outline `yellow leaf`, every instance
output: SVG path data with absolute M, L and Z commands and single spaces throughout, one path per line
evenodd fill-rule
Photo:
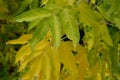
M 60 59 L 59 54 L 56 48 L 57 47 L 52 46 L 48 46 L 48 48 L 47 46 L 45 51 L 47 55 L 48 54 L 49 57 L 51 62 L 53 71 L 52 70 L 53 74 L 54 80 L 59 80 L 60 70 Z
M 39 75 L 42 69 L 43 65 L 42 66 L 43 62 L 43 55 L 41 55 L 37 56 L 34 60 L 32 60 L 30 64 L 29 77 L 30 75 L 29 80 L 39 80 L 40 77 L 38 77 L 42 75 Z
M 41 50 L 36 50 L 38 51 L 34 51 L 25 58 L 21 64 L 19 70 L 20 71 L 26 67 L 26 66 L 30 61 L 38 56 L 39 56 L 43 53 L 42 52 Z
M 15 63 L 19 62 L 18 61 L 22 62 L 26 56 L 27 56 L 31 53 L 31 49 L 30 44 L 25 44 L 27 45 L 22 46 L 16 54 L 16 58 Z
M 63 63 L 63 64 L 68 71 L 72 77 L 72 79 L 70 80 L 75 80 L 77 76 L 77 71 L 78 73 L 77 68 L 75 57 L 72 52 L 73 49 L 74 51 L 74 49 L 73 45 L 71 41 L 66 41 L 68 42 L 62 42 L 59 48 L 58 47 L 60 58 L 61 63 Z
M 85 74 L 86 74 L 86 70 L 89 66 L 89 65 L 86 53 L 85 52 L 85 48 L 80 46 L 81 45 L 78 45 L 76 51 L 77 49 L 76 61 L 77 59 L 78 65 L 78 79 L 80 80 L 84 80 Z
M 40 80 L 50 80 L 52 68 L 52 64 L 51 64 L 49 56 L 45 53 L 44 52 L 43 59 L 43 68 L 41 74 L 42 72 Z
M 24 34 L 24 35 L 17 39 L 8 41 L 6 44 L 24 44 L 28 42 L 28 39 L 29 41 L 32 37 L 32 34 Z
M 38 43 L 35 47 L 34 50 L 41 50 L 45 48 L 45 47 L 49 45 L 49 43 L 47 39 L 44 39 Z

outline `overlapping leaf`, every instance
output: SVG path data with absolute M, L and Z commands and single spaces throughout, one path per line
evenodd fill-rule
M 51 17 L 50 20 L 50 25 L 51 31 L 53 38 L 53 42 L 56 47 L 58 47 L 59 46 L 62 34 L 62 27 L 59 19 L 57 15 L 55 15 Z
M 32 60 L 38 56 L 39 56 L 43 53 L 42 52 L 41 50 L 36 50 L 38 51 L 34 51 L 27 56 L 26 57 L 21 64 L 19 70 L 20 71 L 25 68 L 28 63 Z
M 40 76 L 39 78 L 40 74 L 41 70 L 42 72 L 43 65 L 42 67 L 43 61 L 43 56 L 41 55 L 39 56 L 38 56 L 30 62 L 30 68 L 28 72 L 21 78 L 24 80 L 28 79 L 26 80 L 32 80 L 36 79 L 39 80 Z
M 27 56 L 31 53 L 31 51 L 30 44 L 25 44 L 27 45 L 22 46 L 16 54 L 16 58 L 15 63 L 19 62 L 18 61 L 22 62 L 25 58 Z
M 34 34 L 33 35 L 32 40 L 31 38 L 30 42 L 32 48 L 36 46 L 36 44 L 42 40 L 46 35 L 49 29 L 49 22 L 48 18 L 46 18 L 42 20 L 38 25 L 36 29 Z
M 71 78 L 72 80 L 76 80 L 77 74 L 78 70 L 77 72 L 77 67 L 75 57 L 72 52 L 73 49 L 74 51 L 74 48 L 72 42 L 62 42 L 59 48 L 58 47 L 60 55 L 60 60 L 62 64 L 63 62 L 64 67 L 67 69 L 71 76 Z
M 68 38 L 72 40 L 75 47 L 77 45 L 80 39 L 79 31 L 77 23 L 73 9 L 71 7 L 67 7 L 63 9 L 60 14 L 60 18 L 62 23 L 63 29 Z
M 32 21 L 37 19 L 41 19 L 51 16 L 51 12 L 47 9 L 43 8 L 34 8 L 36 9 L 32 9 L 21 14 L 16 17 L 15 18 L 16 21 L 19 22 L 28 21 Z
M 5 43 L 8 44 L 23 44 L 28 43 L 28 39 L 29 41 L 32 37 L 32 34 L 25 34 L 23 35 L 17 39 L 11 40 Z

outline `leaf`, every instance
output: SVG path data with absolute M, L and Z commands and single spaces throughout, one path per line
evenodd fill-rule
M 114 18 L 114 22 L 115 22 L 117 28 L 120 30 L 120 18 L 118 19 L 119 18 Z
M 56 47 L 58 47 L 60 43 L 62 34 L 62 29 L 60 21 L 57 15 L 53 15 L 52 17 L 51 15 L 50 21 L 50 25 L 51 31 L 53 38 L 53 42 Z
M 63 9 L 60 13 L 60 17 L 62 24 L 63 27 L 62 27 L 65 33 L 69 39 L 73 41 L 74 47 L 79 43 L 80 38 L 79 31 L 76 19 L 74 13 L 74 12 L 71 7 L 67 7 Z
M 113 43 L 113 46 L 109 46 L 109 52 L 108 52 L 110 56 L 111 65 L 111 69 L 113 73 L 117 74 L 118 72 L 118 68 L 119 68 L 117 64 L 119 64 L 118 56 L 119 58 L 118 54 L 119 56 L 118 52 L 119 54 L 118 50 L 118 47 L 120 39 L 120 32 L 117 28 L 113 27 L 110 27 L 109 29 Z
M 28 30 L 29 31 L 38 25 L 41 20 L 42 19 L 38 19 L 34 20 L 29 23 Z
M 95 4 L 96 0 L 91 0 L 91 3 L 94 4 Z
M 32 34 L 26 34 L 22 35 L 20 38 L 13 40 L 9 40 L 11 41 L 6 42 L 6 44 L 23 44 L 28 43 L 28 39 L 29 40 L 32 38 Z
M 34 50 L 42 50 L 46 48 L 49 44 L 48 40 L 46 39 L 41 40 L 35 47 Z
M 17 10 L 15 11 L 14 15 L 17 15 L 24 11 L 28 4 L 28 2 L 24 0 L 22 1 L 20 1 L 18 6 L 19 6 Z
M 22 78 L 24 80 L 28 79 L 26 80 L 32 80 L 37 79 L 38 80 L 40 75 L 39 75 L 42 70 L 43 66 L 42 67 L 43 61 L 43 57 L 44 56 L 40 55 L 38 56 L 31 61 L 30 63 L 30 67 L 28 71 Z M 27 79 L 24 79 L 25 78 Z
M 42 53 L 42 51 L 40 50 L 36 51 L 34 51 L 27 56 L 22 62 L 20 66 L 19 71 L 20 71 L 26 67 L 26 66 L 30 61 L 38 56 L 40 56 Z
M 113 46 L 113 44 L 110 34 L 108 30 L 108 26 L 107 28 L 106 24 L 102 23 L 98 23 L 97 26 L 98 31 L 97 31 L 103 41 L 110 46 Z
M 59 48 L 58 47 L 60 58 L 61 63 L 63 63 L 64 67 L 67 69 L 70 74 L 71 78 L 72 76 L 71 80 L 76 80 L 78 69 L 77 71 L 77 67 L 75 57 L 72 52 L 73 49 L 74 51 L 74 48 L 72 42 L 68 41 L 66 42 L 62 42 Z
M 95 17 L 94 12 L 87 3 L 86 3 L 82 1 L 81 0 L 78 11 L 80 12 L 79 17 L 80 21 L 84 24 L 89 26 L 93 26 L 97 23 L 98 19 Z
M 19 22 L 28 21 L 32 21 L 37 19 L 41 19 L 51 16 L 52 13 L 47 9 L 43 8 L 34 8 L 36 9 L 32 9 L 21 14 L 16 17 L 15 18 L 16 21 Z
M 45 5 L 49 0 L 42 0 L 41 3 L 41 5 Z
M 52 70 L 54 78 L 52 79 L 56 80 L 60 80 L 60 57 L 57 49 L 55 49 L 57 48 L 53 46 L 50 46 L 46 47 L 45 51 L 48 56 L 49 56 L 51 64 L 52 64 L 52 69 L 53 71 Z
M 41 79 L 39 80 L 50 80 L 52 69 L 52 64 L 51 64 L 49 56 L 46 54 L 44 54 L 43 62 L 44 60 L 43 65 L 43 70 L 41 75 Z
M 31 46 L 33 49 L 36 45 L 36 43 L 37 45 L 39 41 L 40 42 L 46 35 L 48 31 L 49 27 L 49 23 L 47 18 L 46 18 L 42 20 L 38 25 L 35 31 L 31 40 L 30 41 Z
M 32 0 L 32 2 L 30 6 L 31 6 L 31 9 L 37 8 L 39 3 L 39 0 Z
M 27 45 L 22 46 L 16 54 L 16 55 L 15 59 L 16 57 L 15 63 L 19 62 L 18 61 L 22 62 L 26 56 L 28 56 L 31 52 L 30 44 L 25 44 Z
M 87 54 L 85 52 L 85 48 L 79 45 L 76 47 L 77 56 L 76 54 L 76 59 L 78 66 L 77 65 L 78 69 L 78 79 L 80 80 L 84 80 L 84 79 L 86 75 L 86 71 L 89 67 L 89 63 L 87 58 Z

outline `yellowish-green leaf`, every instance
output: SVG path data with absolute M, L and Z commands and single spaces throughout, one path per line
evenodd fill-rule
M 91 0 L 91 3 L 94 4 L 95 4 L 96 0 Z
M 58 47 L 60 43 L 62 34 L 62 27 L 59 19 L 57 15 L 53 15 L 52 17 L 51 15 L 50 22 L 51 31 L 53 38 L 53 42 L 56 47 Z
M 27 45 L 22 46 L 16 54 L 16 58 L 15 63 L 19 62 L 18 61 L 22 62 L 25 58 L 27 56 L 31 53 L 31 49 L 30 44 L 25 44 Z
M 110 46 L 113 46 L 113 44 L 110 34 L 108 30 L 108 28 L 105 23 L 100 23 L 96 24 L 98 31 L 96 32 L 100 33 L 100 36 L 103 41 Z
M 48 18 L 46 18 L 41 21 L 40 22 L 37 27 L 35 31 L 31 40 L 30 41 L 31 47 L 33 48 L 46 36 L 49 29 L 49 23 Z
M 16 17 L 15 18 L 16 21 L 19 22 L 28 21 L 32 21 L 37 19 L 41 19 L 51 16 L 51 12 L 47 9 L 43 8 L 34 8 L 36 9 L 32 9 L 21 14 Z
M 84 38 L 85 43 L 87 43 L 87 49 L 90 50 L 91 50 L 94 44 L 94 34 L 91 32 L 86 32 L 86 34 Z
M 41 20 L 39 19 L 35 20 L 34 20 L 29 23 L 28 30 L 29 31 L 38 25 Z
M 13 40 L 9 40 L 11 41 L 6 42 L 6 44 L 23 44 L 28 43 L 28 39 L 29 40 L 32 38 L 32 34 L 26 34 L 22 35 L 20 38 Z
M 77 67 L 75 57 L 72 52 L 73 49 L 74 51 L 74 48 L 72 42 L 71 41 L 67 42 L 69 41 L 66 42 L 62 42 L 59 48 L 58 49 L 59 51 L 61 64 L 62 62 L 64 66 L 68 71 L 72 77 L 72 79 L 70 80 L 76 80 L 78 69 L 77 71 Z
M 42 0 L 41 3 L 41 5 L 45 5 L 49 0 Z
M 117 28 L 120 30 L 120 18 L 114 18 L 114 22 L 115 22 Z
M 43 51 L 39 50 L 38 51 L 34 51 L 25 58 L 21 64 L 19 70 L 20 71 L 25 68 L 28 63 L 33 59 L 36 58 L 36 57 L 41 55 Z
M 94 12 L 87 3 L 86 3 L 82 1 L 80 3 L 79 10 L 78 10 L 80 13 L 79 18 L 82 23 L 89 26 L 94 26 L 96 22 L 97 21 L 99 20 L 95 17 Z
M 63 9 L 60 14 L 60 18 L 62 23 L 63 29 L 68 38 L 72 40 L 74 45 L 74 47 L 76 47 L 80 39 L 80 36 L 78 27 L 77 23 L 73 9 L 71 7 L 67 7 Z
M 48 46 L 48 48 L 47 46 L 45 50 L 46 54 L 48 54 L 49 57 L 52 65 L 52 71 L 53 69 L 52 73 L 53 71 L 53 76 L 54 78 L 52 79 L 56 80 L 60 80 L 60 55 L 59 57 L 60 53 L 59 55 L 57 48 L 56 50 L 56 47 L 52 46 Z

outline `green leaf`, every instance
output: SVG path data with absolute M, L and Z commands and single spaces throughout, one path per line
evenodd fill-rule
M 50 21 L 50 25 L 51 31 L 53 38 L 53 42 L 56 47 L 58 47 L 59 46 L 62 34 L 62 27 L 59 19 L 57 15 L 53 15 L 52 17 L 51 15 Z
M 31 10 L 33 7 L 33 9 L 38 7 L 39 1 L 40 0 L 32 0 L 32 2 L 30 6 L 31 6 Z
M 42 19 L 38 19 L 34 20 L 29 23 L 28 30 L 29 31 L 38 25 L 41 20 Z
M 116 73 L 114 74 L 118 73 L 118 68 L 117 64 L 119 64 L 119 60 L 118 47 L 120 39 L 120 32 L 117 28 L 113 27 L 110 27 L 109 29 L 113 43 L 113 44 L 112 48 L 110 45 L 109 50 L 109 52 L 108 52 L 110 56 L 111 65 L 112 69 L 111 67 L 112 70 L 112 73 Z
M 62 24 L 63 27 L 62 27 L 64 31 L 68 38 L 72 40 L 75 48 L 76 44 L 77 45 L 80 39 L 79 31 L 77 23 L 73 9 L 71 7 L 67 7 L 63 9 L 60 13 L 60 17 Z
M 114 22 L 115 22 L 117 28 L 120 30 L 120 18 L 114 18 Z
M 92 67 L 97 63 L 98 59 L 97 54 L 98 54 L 97 49 L 92 48 L 87 55 L 88 60 L 90 68 Z
M 28 21 L 32 21 L 38 19 L 43 19 L 43 18 L 51 16 L 51 12 L 47 9 L 43 8 L 34 8 L 36 9 L 32 9 L 21 14 L 16 17 L 15 18 L 16 21 L 19 22 Z
M 48 18 L 46 18 L 42 20 L 38 25 L 36 29 L 34 34 L 33 35 L 32 39 L 30 41 L 31 47 L 34 48 L 38 42 L 40 42 L 46 35 L 48 31 L 49 27 L 49 22 Z

